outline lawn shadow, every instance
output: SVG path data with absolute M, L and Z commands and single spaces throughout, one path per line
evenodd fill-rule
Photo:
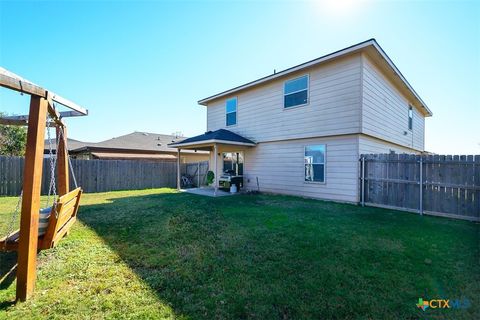
M 15 252 L 0 252 L 0 290 L 4 290 L 8 288 L 12 284 L 15 279 L 16 275 L 17 253 Z
M 17 257 L 17 252 L 0 252 L 0 290 L 7 290 L 11 285 L 14 281 L 16 277 Z M 0 301 L 0 310 L 4 310 L 13 305 L 16 301 L 7 300 L 9 301 Z
M 268 315 L 272 318 L 290 318 L 296 316 L 294 312 L 296 301 L 287 301 L 288 290 L 282 289 L 292 285 L 291 279 L 285 282 L 285 277 L 293 277 L 270 271 L 293 251 L 288 237 L 268 240 L 270 247 L 267 253 L 261 238 L 251 239 L 232 229 L 231 222 L 224 216 L 223 210 L 231 201 L 226 198 L 213 198 L 181 193 L 168 193 L 108 199 L 108 203 L 82 206 L 78 216 L 81 222 L 96 232 L 121 258 L 157 295 L 159 300 L 167 301 L 176 314 L 195 319 L 228 318 L 264 318 Z M 246 200 L 237 200 L 250 202 L 251 196 L 238 196 Z
M 302 199 L 259 196 L 237 196 L 233 198 L 212 198 L 182 193 L 161 193 L 108 199 L 108 203 L 83 205 L 77 217 L 103 239 L 120 257 L 156 294 L 161 301 L 166 301 L 176 313 L 189 318 L 242 318 L 356 318 L 366 314 L 373 318 L 391 315 L 392 309 L 379 309 L 371 304 L 372 295 L 387 299 L 397 295 L 406 302 L 417 293 L 414 277 L 407 271 L 413 263 L 423 262 L 423 258 L 408 260 L 404 250 L 409 250 L 408 256 L 414 256 L 420 251 L 415 244 L 405 248 L 395 242 L 378 241 L 377 222 L 363 219 L 352 219 L 353 215 L 319 214 L 324 207 L 331 211 L 340 205 L 317 202 L 303 203 Z M 392 305 L 396 318 L 418 317 L 416 305 Z M 358 207 L 340 207 L 348 210 L 357 211 Z M 294 200 L 300 202 L 295 206 L 288 204 Z M 378 212 L 379 220 L 383 222 L 383 214 Z M 428 265 L 424 271 L 435 272 Z M 350 240 L 355 231 L 355 241 Z

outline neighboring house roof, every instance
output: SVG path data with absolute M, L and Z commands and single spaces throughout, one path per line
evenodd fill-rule
M 381 61 L 390 69 L 392 73 L 406 88 L 411 94 L 419 106 L 427 116 L 432 116 L 432 112 L 426 105 L 405 78 L 392 61 L 380 46 L 375 39 L 371 39 L 326 55 L 270 75 L 239 86 L 208 97 L 198 101 L 199 104 L 206 106 L 209 102 L 219 98 L 227 96 L 232 94 L 261 84 L 276 79 L 286 76 L 292 73 L 330 61 L 349 54 L 362 51 L 373 50 L 372 54 L 376 54 Z
M 90 146 L 99 149 L 114 149 L 118 150 L 122 149 L 131 150 L 160 152 L 176 152 L 176 149 L 169 147 L 168 144 L 185 139 L 185 137 L 180 137 L 173 135 L 168 135 L 145 132 L 135 132 L 124 135 L 96 143 Z
M 169 154 L 157 154 L 135 153 L 125 153 L 105 152 L 92 152 L 92 156 L 98 159 L 109 160 L 131 159 L 154 160 L 172 160 L 172 161 L 176 160 L 176 156 Z
M 215 131 L 208 131 L 201 135 L 185 139 L 181 141 L 169 144 L 172 147 L 179 147 L 193 145 L 198 144 L 213 143 L 242 145 L 251 146 L 255 146 L 256 143 L 235 133 L 225 129 L 220 129 Z
M 186 138 L 173 135 L 168 135 L 145 132 L 134 132 L 129 134 L 128 134 L 96 143 L 84 142 L 68 138 L 67 142 L 68 146 L 69 152 L 74 153 L 89 152 L 110 153 L 114 152 L 119 154 L 122 153 L 148 154 L 171 153 L 176 153 L 178 149 L 169 147 L 168 144 L 185 139 Z M 45 142 L 44 152 L 48 154 L 48 139 Z M 196 151 L 190 150 L 184 150 L 182 152 L 189 153 L 193 153 Z M 53 147 L 55 150 L 55 140 L 53 140 Z M 198 153 L 202 153 L 204 151 L 198 151 Z
M 92 144 L 94 144 L 89 142 L 85 142 L 69 138 L 67 138 L 67 146 L 69 151 L 87 146 Z M 55 137 L 52 137 L 52 141 L 51 141 L 53 153 L 54 152 L 56 151 L 56 142 Z M 44 143 L 44 149 L 46 153 L 48 153 L 49 147 L 49 141 L 47 138 Z

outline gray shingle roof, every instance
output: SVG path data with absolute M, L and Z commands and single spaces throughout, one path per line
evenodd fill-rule
M 88 145 L 94 145 L 95 143 L 86 142 L 80 141 L 75 139 L 67 138 L 67 144 L 69 152 L 71 150 L 72 150 L 84 147 Z M 49 142 L 47 138 L 44 143 L 44 149 L 47 153 L 49 149 Z M 52 140 L 52 150 L 56 151 L 56 144 L 55 137 L 53 137 Z
M 154 133 L 142 132 L 134 132 L 129 134 L 128 134 L 93 144 L 92 147 L 100 148 L 121 149 L 135 150 L 152 151 L 176 152 L 176 149 L 168 146 L 169 144 L 186 138 L 184 137 L 177 137 L 173 135 L 167 135 Z
M 185 137 L 180 137 L 173 135 L 169 135 L 145 132 L 135 132 L 96 143 L 88 142 L 84 142 L 68 138 L 67 142 L 69 151 L 79 151 L 89 149 L 102 150 L 106 149 L 123 150 L 133 150 L 151 152 L 168 152 L 173 153 L 178 152 L 176 148 L 169 147 L 168 144 L 185 139 Z M 48 153 L 48 139 L 45 142 L 45 153 Z M 55 142 L 53 139 L 53 148 L 55 151 Z M 187 153 L 191 151 L 185 150 Z

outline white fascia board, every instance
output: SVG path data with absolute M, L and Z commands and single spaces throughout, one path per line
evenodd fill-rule
M 211 144 L 216 144 L 214 143 L 221 144 L 235 145 L 248 146 L 256 146 L 256 144 L 241 142 L 213 139 L 209 139 L 211 140 L 206 140 L 193 142 L 183 143 L 176 143 L 170 144 L 167 146 L 176 148 L 183 147 L 192 147 L 200 145 Z

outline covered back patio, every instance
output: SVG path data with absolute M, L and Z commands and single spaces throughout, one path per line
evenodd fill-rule
M 225 195 L 219 188 L 219 178 L 224 172 L 226 167 L 230 171 L 234 171 L 237 176 L 244 176 L 243 167 L 245 155 L 245 150 L 256 146 L 256 143 L 231 131 L 223 129 L 213 131 L 209 131 L 203 134 L 170 144 L 169 146 L 177 149 L 178 159 L 180 154 L 181 150 L 209 151 L 210 155 L 209 162 L 209 166 L 214 173 L 213 196 Z M 181 190 L 181 185 L 180 160 L 177 161 L 177 189 Z M 206 195 L 205 191 L 198 191 L 197 194 Z

